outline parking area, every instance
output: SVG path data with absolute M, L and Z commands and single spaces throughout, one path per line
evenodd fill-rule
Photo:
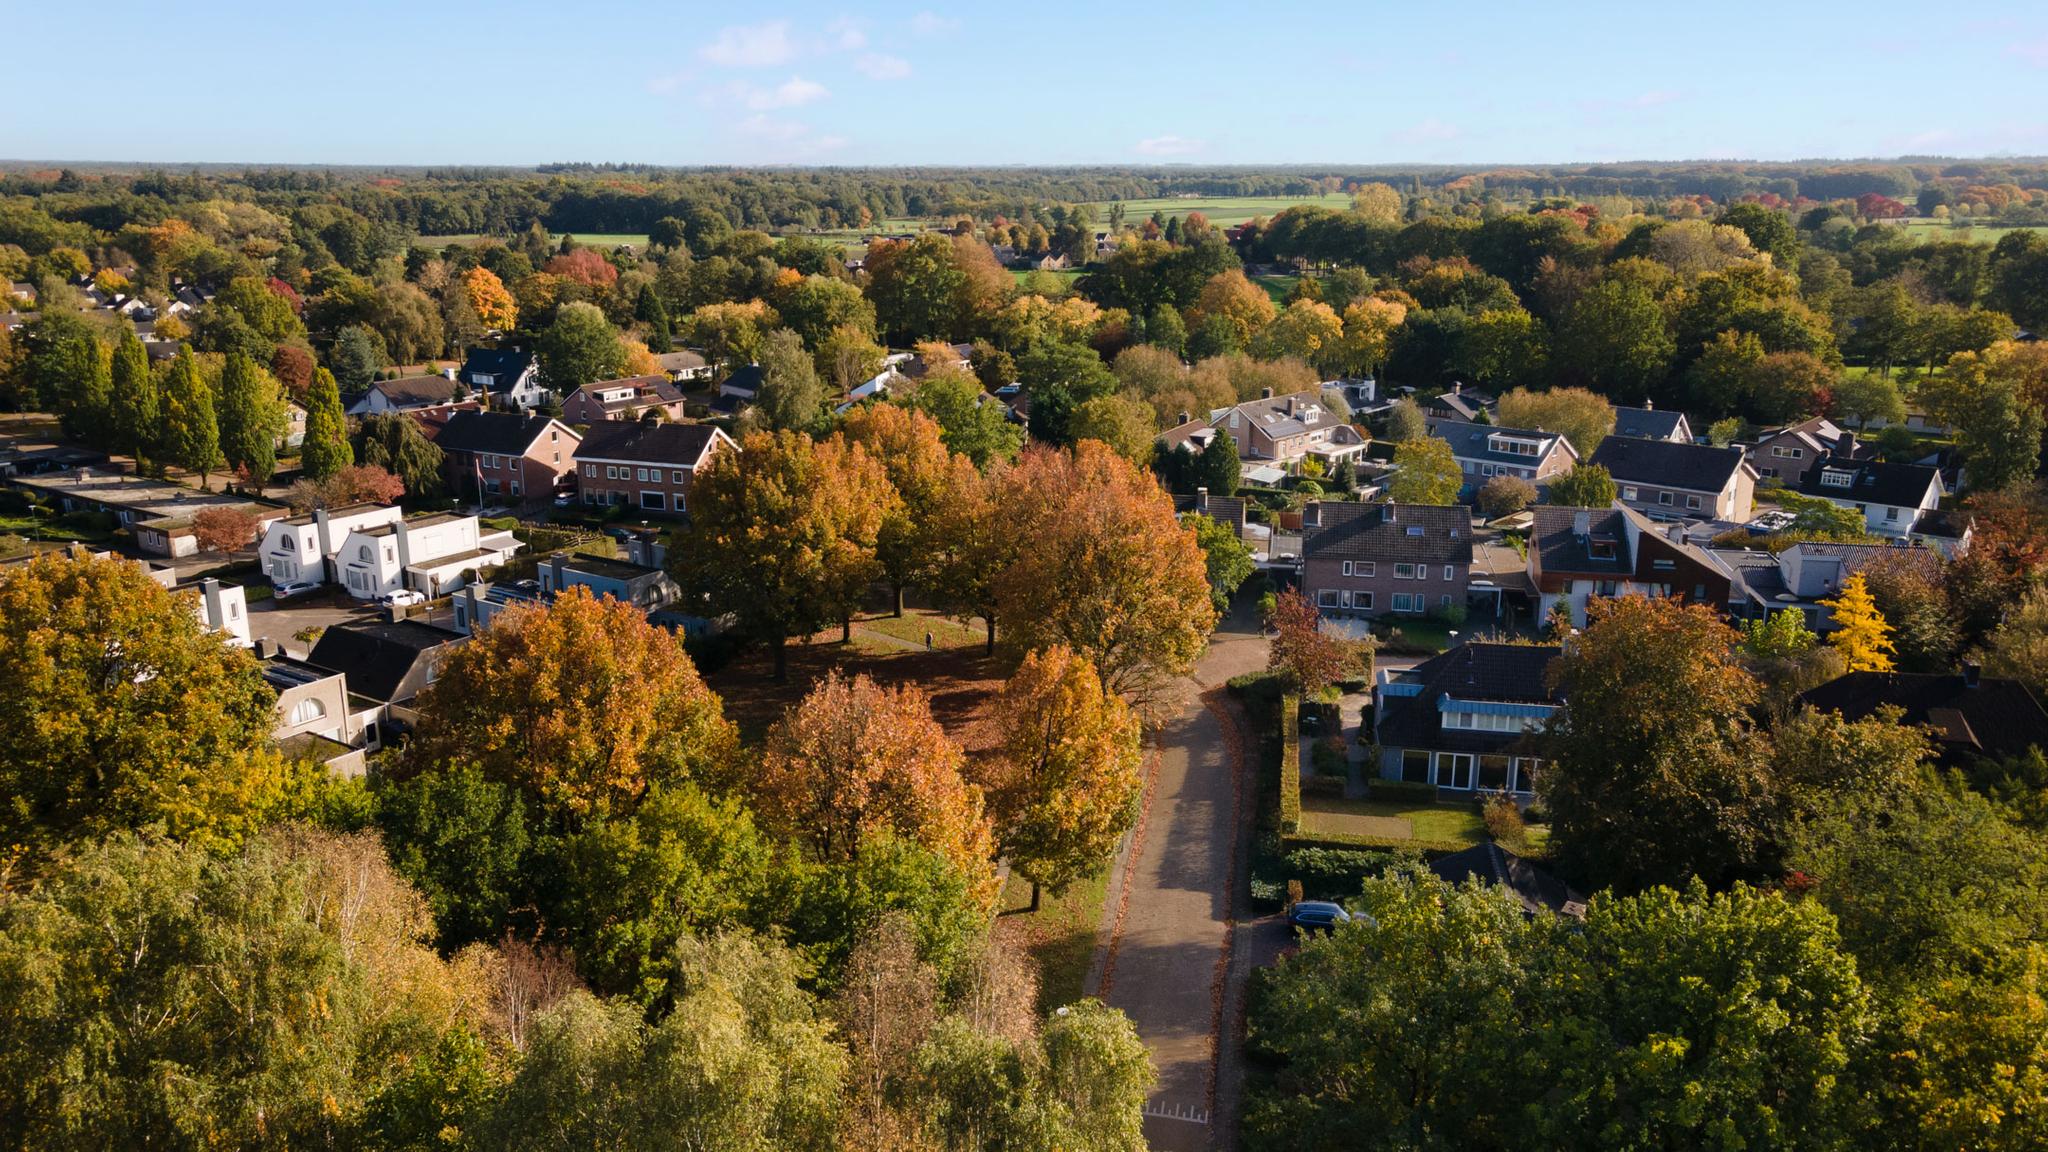
M 314 631 L 352 620 L 376 618 L 380 609 L 355 600 L 342 593 L 335 592 L 298 597 L 283 604 L 267 599 L 249 605 L 249 622 L 252 640 L 269 639 L 279 644 L 287 653 L 303 657 L 311 646 L 310 634 Z

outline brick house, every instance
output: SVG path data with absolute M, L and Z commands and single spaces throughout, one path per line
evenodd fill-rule
M 1677 443 L 1692 443 L 1695 438 L 1688 419 L 1682 411 L 1656 409 L 1652 403 L 1643 407 L 1613 406 L 1616 419 L 1613 435 L 1626 437 L 1666 441 Z
M 1240 460 L 1271 463 L 1290 470 L 1311 453 L 1331 461 L 1363 452 L 1368 440 L 1322 400 L 1318 391 L 1306 391 L 1273 397 L 1268 389 L 1263 397 L 1227 408 L 1209 423 L 1236 443 Z
M 1581 628 L 1587 623 L 1587 608 L 1592 599 L 1631 595 L 1655 595 L 1706 604 L 1721 611 L 1729 602 L 1733 574 L 1708 552 L 1683 542 L 1679 526 L 1660 526 L 1633 509 L 1619 504 L 1609 509 L 1535 507 L 1528 545 L 1528 575 L 1538 594 L 1537 619 L 1547 619 L 1554 606 L 1563 602 L 1569 609 L 1573 625 Z
M 1760 477 L 1774 477 L 1795 484 L 1816 461 L 1830 454 L 1845 434 L 1841 428 L 1825 417 L 1815 417 L 1763 434 L 1745 450 L 1751 464 Z
M 490 411 L 461 411 L 453 413 L 431 437 L 444 454 L 443 473 L 451 491 L 489 503 L 526 503 L 546 500 L 574 474 L 573 454 L 581 438 L 563 422 L 536 414 Z
M 592 424 L 604 421 L 631 421 L 657 414 L 669 420 L 680 420 L 684 417 L 685 399 L 683 394 L 667 376 L 653 375 L 590 383 L 580 387 L 562 405 L 562 419 L 571 424 Z
M 1522 478 L 1540 486 L 1553 477 L 1569 471 L 1579 462 L 1579 455 L 1563 435 L 1538 429 L 1517 429 L 1442 419 L 1429 419 L 1428 426 L 1430 433 L 1449 442 L 1464 478 L 1463 494 L 1469 497 L 1493 477 L 1503 475 Z
M 573 456 L 581 502 L 587 505 L 621 505 L 656 514 L 679 514 L 687 511 L 688 492 L 696 469 L 717 450 L 738 447 L 728 434 L 710 425 L 636 422 L 594 423 Z
M 1310 502 L 1303 510 L 1303 592 L 1327 615 L 1350 617 L 1416 616 L 1465 606 L 1473 554 L 1470 514 L 1464 507 Z
M 1589 461 L 1610 471 L 1621 502 L 1656 519 L 1720 520 L 1742 523 L 1751 519 L 1757 475 L 1740 449 L 1616 435 L 1604 438 Z

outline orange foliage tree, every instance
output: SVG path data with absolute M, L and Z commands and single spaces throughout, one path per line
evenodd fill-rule
M 248 546 L 254 539 L 261 518 L 253 508 L 244 506 L 217 506 L 203 509 L 193 515 L 192 524 L 195 540 L 202 550 L 223 553 L 233 552 Z
M 436 680 L 419 696 L 420 721 L 406 758 L 414 767 L 473 760 L 491 777 L 518 788 L 550 810 L 578 818 L 629 811 L 650 786 L 686 779 L 719 780 L 736 745 L 736 733 L 674 634 L 649 623 L 637 607 L 608 598 L 595 600 L 585 588 L 570 588 L 546 608 L 511 608 L 446 657 Z
M 914 686 L 884 688 L 862 674 L 849 681 L 834 671 L 770 730 L 753 785 L 756 807 L 770 824 L 807 841 L 826 861 L 851 861 L 868 838 L 889 833 L 939 853 L 976 881 L 977 892 L 985 899 L 993 897 L 993 835 L 980 788 L 963 779 L 964 753 L 932 716 L 926 694 Z
M 592 249 L 578 248 L 551 258 L 543 269 L 546 273 L 592 289 L 608 288 L 618 280 L 618 270 L 602 254 Z
M 931 538 L 943 523 L 943 506 L 950 499 L 952 481 L 957 472 L 955 456 L 946 449 L 939 424 L 921 412 L 894 405 L 874 405 L 849 412 L 841 431 L 846 440 L 862 447 L 871 458 L 880 461 L 899 499 L 883 522 L 877 542 L 877 559 L 892 586 L 895 616 L 903 615 L 903 591 L 907 584 L 926 584 L 936 552 Z
M 486 328 L 499 331 L 509 330 L 517 325 L 518 304 L 496 273 L 480 265 L 463 274 L 463 286 L 478 317 Z
M 1139 724 L 1128 704 L 1104 688 L 1092 664 L 1063 645 L 1028 654 L 1002 692 L 998 710 L 1001 734 L 994 792 L 999 841 L 1005 855 L 1033 887 L 1032 907 L 1037 908 L 1041 884 L 1057 894 L 1101 864 L 1136 819 L 1141 799 Z

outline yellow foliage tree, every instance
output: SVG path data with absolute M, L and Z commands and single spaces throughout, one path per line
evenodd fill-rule
M 500 278 L 488 268 L 478 266 L 467 271 L 463 277 L 463 286 L 478 317 L 487 328 L 502 331 L 515 327 L 517 320 L 517 303 Z
M 1832 610 L 1837 629 L 1830 638 L 1830 643 L 1844 655 L 1847 671 L 1889 672 L 1895 670 L 1891 654 L 1895 649 L 1891 637 L 1893 629 L 1877 608 L 1861 573 L 1845 579 L 1839 597 L 1819 602 Z

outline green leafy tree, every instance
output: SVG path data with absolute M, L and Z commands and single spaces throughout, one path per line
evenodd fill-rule
M 957 371 L 931 372 L 908 397 L 892 398 L 894 402 L 904 404 L 931 417 L 939 425 L 942 439 L 949 451 L 966 455 L 978 468 L 1013 459 L 1024 442 L 1024 429 L 1009 421 L 1004 406 L 984 393 L 979 382 L 966 373 Z
M 46 308 L 24 331 L 25 356 L 18 376 L 17 401 L 24 410 L 44 408 L 58 415 L 67 436 L 84 439 L 97 429 L 94 422 L 103 414 L 110 384 L 110 367 L 104 361 L 100 343 L 91 326 L 75 312 Z
M 1230 526 L 1203 513 L 1191 512 L 1181 516 L 1181 524 L 1194 528 L 1197 542 L 1204 554 L 1212 602 L 1219 613 L 1227 611 L 1230 598 L 1257 568 L 1249 549 Z
M 340 329 L 327 358 L 341 391 L 354 396 L 366 390 L 391 363 L 382 339 L 374 330 L 360 324 L 352 324 Z
M 108 420 L 114 450 L 130 454 L 142 468 L 155 453 L 163 419 L 163 400 L 158 382 L 151 370 L 143 344 L 132 330 L 124 330 L 112 356 Z
M 301 450 L 301 468 L 306 476 L 320 481 L 333 476 L 354 463 L 355 456 L 347 437 L 346 422 L 335 377 L 325 369 L 316 369 L 308 397 L 306 428 Z
M 1395 470 L 1388 480 L 1387 491 L 1390 500 L 1399 504 L 1454 505 L 1465 481 L 1450 444 L 1438 437 L 1426 436 L 1418 439 L 1402 441 L 1396 448 L 1393 461 Z
M 626 352 L 617 332 L 600 308 L 583 300 L 563 305 L 537 342 L 536 348 L 542 380 L 550 390 L 565 394 L 594 381 L 619 378 L 627 368 Z
M 1609 471 L 1603 466 L 1582 463 L 1575 466 L 1568 472 L 1550 479 L 1547 484 L 1549 504 L 1561 506 L 1595 508 L 1609 508 L 1618 496 L 1618 489 Z
M 757 358 L 762 370 L 762 379 L 754 413 L 766 430 L 810 432 L 818 428 L 825 416 L 825 390 L 810 356 L 797 332 L 784 328 L 771 333 L 764 339 Z
M 357 455 L 365 465 L 380 467 L 400 478 L 408 495 L 415 499 L 437 495 L 444 484 L 442 451 L 434 442 L 426 438 L 417 421 L 402 413 L 381 413 L 364 418 L 361 429 L 361 448 Z
M 1604 397 L 1580 388 L 1560 388 L 1538 393 L 1519 388 L 1500 397 L 1497 422 L 1504 427 L 1542 430 L 1562 434 L 1582 457 L 1590 455 L 1614 428 L 1615 416 L 1613 407 Z
M 380 774 L 372 778 L 375 816 L 394 868 L 421 894 L 432 914 L 440 946 L 451 951 L 466 944 L 499 940 L 512 925 L 512 912 L 530 896 L 533 866 L 528 804 L 514 786 L 491 779 L 472 761 L 407 775 Z
M 221 452 L 228 466 L 244 472 L 259 485 L 267 482 L 276 469 L 276 444 L 287 426 L 287 415 L 280 387 L 270 375 L 240 351 L 228 352 L 220 378 L 218 406 Z
M 168 461 L 200 475 L 202 488 L 206 487 L 209 475 L 223 464 L 214 395 L 189 347 L 181 346 L 171 366 L 164 390 L 165 402 L 164 450 Z
M 1744 647 L 1750 655 L 1763 659 L 1795 659 L 1812 650 L 1819 639 L 1806 625 L 1804 615 L 1795 609 L 1784 609 L 1762 618 L 1750 620 L 1744 626 Z
M 1018 362 L 1019 375 L 1031 400 L 1030 432 L 1034 438 L 1059 446 L 1074 442 L 1069 425 L 1074 413 L 1090 400 L 1113 393 L 1117 381 L 1095 351 L 1086 345 L 1054 339 L 1039 340 Z
M 634 317 L 644 328 L 649 349 L 658 355 L 668 352 L 674 345 L 673 331 L 666 308 L 652 283 L 643 283 L 636 301 Z
M 1639 401 L 1661 380 L 1676 350 L 1660 306 L 1647 287 L 1627 279 L 1604 279 L 1585 292 L 1572 307 L 1558 336 L 1555 362 L 1566 377 L 1609 396 Z
M 1740 229 L 1748 238 L 1753 249 L 1770 255 L 1778 268 L 1797 269 L 1802 242 L 1792 222 L 1786 214 L 1756 203 L 1739 203 L 1730 206 L 1714 223 Z

